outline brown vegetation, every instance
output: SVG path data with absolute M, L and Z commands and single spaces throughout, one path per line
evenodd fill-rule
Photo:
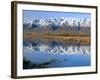
M 44 33 L 40 34 L 42 33 L 30 32 L 24 32 L 24 37 L 23 35 L 24 39 L 29 39 L 42 38 L 46 40 L 60 40 L 69 41 L 77 43 L 88 44 L 90 44 L 91 40 L 89 35 L 84 35 L 83 33 L 75 34 L 68 33 L 63 35 L 60 35 L 63 33 L 55 34 L 54 32 L 54 36 L 52 32 L 52 34 L 42 34 Z

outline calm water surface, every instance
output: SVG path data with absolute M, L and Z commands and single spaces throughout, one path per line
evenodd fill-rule
M 78 43 L 66 41 L 50 40 L 37 39 L 33 40 L 24 40 L 23 45 L 23 64 L 24 62 L 23 67 L 25 69 L 29 69 L 44 68 L 50 68 L 65 67 L 74 67 L 89 66 L 91 65 L 91 61 L 90 63 L 91 60 L 90 45 L 85 45 Z

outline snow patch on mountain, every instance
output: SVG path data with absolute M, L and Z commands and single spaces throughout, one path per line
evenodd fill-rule
M 64 27 L 90 27 L 91 26 L 91 22 L 90 19 L 80 18 L 71 18 L 73 17 L 68 18 L 60 17 L 62 18 L 57 18 L 43 19 L 33 19 L 32 21 L 22 24 L 24 25 L 24 29 L 30 28 L 28 29 L 34 29 L 38 27 L 38 28 L 42 27 L 43 28 L 48 28 L 48 27 L 54 30 L 57 30 L 58 28 L 63 26 Z

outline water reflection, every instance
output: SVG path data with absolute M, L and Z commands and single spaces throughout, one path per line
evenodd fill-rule
M 46 68 L 61 67 L 71 67 L 75 66 L 73 67 L 78 66 L 89 66 L 90 64 L 90 45 L 88 44 L 75 43 L 68 41 L 52 40 L 36 39 L 32 40 L 24 40 L 23 45 L 23 53 L 24 57 L 23 59 L 24 67 L 22 68 L 26 69 L 41 68 Z
M 69 44 L 69 42 L 65 42 L 67 43 L 63 42 L 57 41 L 59 42 L 55 41 L 50 41 L 36 40 L 33 41 L 25 40 L 23 44 L 25 48 L 26 47 L 29 48 L 34 51 L 46 52 L 52 54 L 59 54 L 57 53 L 62 54 L 90 54 L 90 45 L 83 45 L 79 43 L 74 43 L 70 44 L 72 43 Z

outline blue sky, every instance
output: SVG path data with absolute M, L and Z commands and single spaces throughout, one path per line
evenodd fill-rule
M 66 17 L 79 18 L 89 18 L 90 19 L 91 18 L 91 14 L 89 13 L 82 13 L 68 12 L 59 12 L 45 11 L 41 11 L 27 10 L 23 10 L 23 18 L 24 22 L 28 22 L 33 20 L 34 19 L 41 19 L 54 18 L 59 18 L 63 17 L 68 18 Z

